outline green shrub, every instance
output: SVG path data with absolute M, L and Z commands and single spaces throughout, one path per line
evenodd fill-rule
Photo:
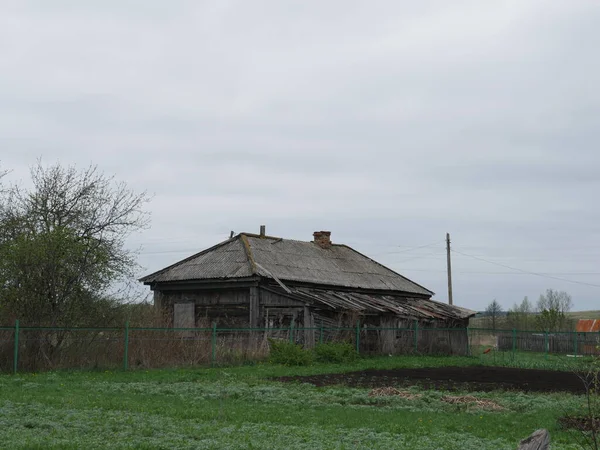
M 354 361 L 358 356 L 353 345 L 349 343 L 337 343 L 333 342 L 331 343 L 325 343 L 317 345 L 314 350 L 315 357 L 318 362 L 331 363 L 345 363 Z
M 304 349 L 299 345 L 284 341 L 280 341 L 272 339 L 269 339 L 270 347 L 270 357 L 269 361 L 274 364 L 280 364 L 288 366 L 301 366 L 310 365 L 313 360 L 313 356 L 311 352 Z

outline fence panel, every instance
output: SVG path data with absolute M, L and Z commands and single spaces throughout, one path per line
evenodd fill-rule
M 30 371 L 53 370 L 77 368 L 86 369 L 113 369 L 121 366 L 123 351 L 124 347 L 122 330 L 116 329 L 46 328 L 33 328 L 21 327 L 18 344 L 18 370 Z M 14 331 L 12 338 L 14 343 Z
M 14 337 L 15 333 L 14 328 L 10 327 L 4 327 L 0 329 L 0 372 L 11 372 L 13 369 L 14 347 Z
M 412 327 L 404 328 L 364 327 L 359 322 L 353 327 L 333 327 L 295 328 L 293 324 L 286 328 L 220 329 L 215 326 L 202 328 L 131 328 L 127 325 L 122 328 L 76 328 L 12 327 L 0 327 L 0 372 L 13 372 L 16 352 L 19 371 L 32 371 L 66 369 L 156 368 L 240 364 L 268 359 L 271 340 L 290 342 L 309 348 L 322 343 L 343 342 L 351 344 L 361 355 L 456 355 L 477 357 L 484 363 L 504 364 L 509 363 L 530 363 L 539 360 L 565 360 L 600 355 L 600 333 L 552 332 L 453 328 L 449 329 Z
M 417 350 L 419 354 L 434 355 L 454 355 L 467 356 L 469 352 L 469 347 L 467 329 L 442 329 L 430 328 L 428 329 L 422 329 L 418 330 Z
M 366 328 L 362 327 L 359 334 L 360 338 L 359 347 L 360 353 L 366 355 L 401 355 L 412 354 L 416 352 L 415 333 L 415 329 L 399 328 L 371 327 Z
M 295 342 L 301 333 L 299 330 L 277 329 L 222 329 L 216 331 L 215 350 L 215 357 L 213 363 L 218 365 L 239 364 L 252 361 L 258 361 L 266 359 L 269 353 L 269 346 L 268 337 L 277 340 Z
M 205 365 L 211 363 L 212 351 L 212 329 L 208 328 L 192 329 L 138 328 L 129 328 L 128 366 L 134 368 L 160 368 Z

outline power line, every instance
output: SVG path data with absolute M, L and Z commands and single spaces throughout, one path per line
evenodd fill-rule
M 453 273 L 468 274 L 474 274 L 497 275 L 532 275 L 529 273 L 524 273 L 507 272 L 478 271 L 459 271 L 453 270 Z M 596 276 L 600 275 L 600 272 L 540 272 L 540 275 L 549 276 L 569 275 L 582 276 Z M 423 269 L 405 268 L 400 268 L 397 270 L 408 271 L 421 272 L 442 273 L 446 273 L 446 270 Z
M 391 254 L 399 254 L 412 251 L 414 250 L 426 248 L 431 247 L 435 245 L 438 245 L 442 242 L 438 241 L 436 241 L 429 244 L 412 247 L 402 250 L 393 251 L 374 254 L 371 254 L 372 257 Z
M 551 279 L 582 285 L 600 288 L 600 285 L 589 283 L 577 281 L 545 274 L 528 271 L 503 264 L 492 261 L 479 257 L 471 255 L 452 249 L 452 252 L 494 265 L 502 267 L 525 274 Z

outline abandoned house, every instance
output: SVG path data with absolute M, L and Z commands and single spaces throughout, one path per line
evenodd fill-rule
M 140 280 L 154 292 L 154 305 L 166 311 L 175 328 L 191 328 L 216 323 L 218 327 L 240 328 L 245 327 L 278 329 L 291 326 L 298 328 L 298 341 L 306 346 L 315 345 L 315 329 L 339 327 L 369 327 L 369 339 L 361 339 L 361 346 L 371 346 L 366 350 L 392 352 L 401 351 L 402 340 L 409 340 L 412 347 L 414 328 L 458 329 L 441 337 L 425 339 L 425 330 L 419 340 L 431 350 L 435 345 L 461 349 L 468 347 L 465 343 L 466 335 L 457 331 L 466 327 L 473 311 L 431 300 L 433 292 L 345 245 L 332 243 L 330 231 L 315 232 L 313 241 L 301 241 L 268 236 L 263 225 L 260 234 L 242 233 L 201 252 L 144 277 Z M 393 328 L 409 328 L 411 333 L 401 333 Z

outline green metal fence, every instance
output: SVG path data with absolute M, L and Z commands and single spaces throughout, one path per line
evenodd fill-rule
M 600 353 L 600 333 L 549 332 L 471 328 L 422 328 L 415 322 L 411 328 L 391 328 L 367 327 L 358 322 L 353 327 L 330 327 L 298 328 L 293 325 L 282 328 L 218 328 L 216 324 L 202 328 L 169 328 L 131 327 L 128 322 L 121 328 L 32 327 L 24 326 L 16 321 L 13 327 L 0 327 L 0 372 L 34 371 L 64 369 L 116 369 L 224 365 L 263 361 L 268 358 L 270 339 L 287 341 L 307 347 L 332 342 L 350 342 L 360 355 L 455 355 L 477 357 L 484 363 L 514 363 L 595 356 Z

